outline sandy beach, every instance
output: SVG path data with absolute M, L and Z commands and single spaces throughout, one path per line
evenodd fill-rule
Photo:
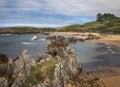
M 111 73 L 112 72 L 108 73 L 110 72 L 106 73 L 102 72 L 103 73 L 97 73 L 95 76 L 99 77 L 101 80 L 102 81 L 105 83 L 106 87 L 120 87 L 120 73 L 119 75 L 120 71 L 120 68 L 115 69 L 117 68 L 115 68 L 111 69 L 113 68 L 110 69 L 114 70 L 116 69 L 117 71 Z M 107 44 L 113 45 L 120 46 L 120 35 L 105 35 L 97 33 L 84 33 L 84 35 L 91 34 L 95 35 L 100 37 L 100 39 L 91 40 L 91 41 L 95 41 Z M 73 32 L 55 32 L 51 34 L 64 35 L 83 35 L 83 33 Z M 115 73 L 117 72 L 119 74 L 116 75 Z
M 95 41 L 109 44 L 120 46 L 120 35 L 108 35 L 96 33 L 87 33 L 73 32 L 54 32 L 50 34 L 64 35 L 83 35 L 84 34 L 85 35 L 92 34 L 97 36 L 101 38 L 99 39 L 95 40 L 97 39 L 91 41 Z

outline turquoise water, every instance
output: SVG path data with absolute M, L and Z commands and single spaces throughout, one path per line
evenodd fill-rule
M 18 56 L 19 54 L 20 56 L 21 51 L 25 49 L 27 49 L 29 53 L 29 56 L 33 58 L 38 56 L 38 53 L 41 52 L 41 53 L 46 51 L 48 49 L 46 48 L 49 43 L 49 41 L 44 40 L 46 39 L 46 35 L 38 34 L 25 34 L 21 35 L 15 34 L 13 35 L 0 35 L 0 53 L 4 53 L 8 55 L 9 58 L 14 58 Z M 40 40 L 36 41 L 31 41 L 32 37 L 34 37 L 34 35 L 36 35 L 40 38 L 41 38 Z
M 76 54 L 83 66 L 83 70 L 91 69 L 95 69 L 102 66 L 119 66 L 120 68 L 120 48 L 113 46 L 108 46 L 105 44 L 100 43 L 96 42 L 84 41 L 86 42 L 82 42 L 72 43 L 69 45 L 72 47 L 76 50 Z M 47 51 L 47 46 L 50 42 L 45 40 L 47 36 L 46 35 L 38 34 L 23 34 L 21 35 L 16 34 L 12 35 L 0 35 L 0 53 L 2 53 L 7 54 L 9 58 L 15 58 L 20 55 L 20 54 L 23 49 L 27 49 L 29 54 L 29 57 L 32 58 L 37 58 L 39 52 L 42 53 Z M 35 36 L 35 35 L 42 39 L 35 41 L 31 41 L 32 37 Z M 107 48 L 112 47 L 109 49 Z M 115 53 L 113 52 L 114 50 L 115 52 Z
M 93 42 L 88 41 L 84 42 L 79 42 L 71 44 L 69 45 L 76 50 L 76 54 L 82 63 L 84 63 L 94 61 L 101 61 L 101 59 L 96 59 L 94 58 L 98 56 L 101 55 L 108 53 L 104 50 L 105 51 L 97 51 L 97 48 L 101 48 L 105 46 L 104 45 L 97 42 Z

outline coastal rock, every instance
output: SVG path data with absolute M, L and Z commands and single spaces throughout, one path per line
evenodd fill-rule
M 54 56 L 58 55 L 58 51 L 59 52 L 57 47 L 49 49 L 49 51 L 47 53 L 53 56 Z
M 69 47 L 67 47 L 66 50 L 67 53 L 73 55 L 75 55 L 76 54 L 74 49 Z
M 51 44 L 48 45 L 48 50 L 52 48 L 58 47 L 56 48 L 61 47 L 67 47 L 69 44 L 69 40 L 63 36 L 59 36 L 57 37 L 56 38 L 56 39 L 51 41 Z
M 53 57 L 49 54 L 44 53 L 42 54 L 39 53 L 39 56 L 36 62 L 38 64 L 45 62 L 46 62 L 53 59 Z
M 12 73 L 16 74 L 21 70 L 24 68 L 25 69 L 27 73 L 29 73 L 30 65 L 30 61 L 28 57 L 27 50 L 23 50 L 25 51 L 22 51 L 21 56 L 17 58 L 16 59 L 13 63 L 14 68 L 14 72 Z
M 65 58 L 65 57 L 67 54 L 63 47 L 57 47 L 59 48 L 56 47 L 51 49 L 50 49 L 47 53 L 53 56 L 53 57 L 58 56 L 62 57 L 60 58 Z
M 0 54 L 0 64 L 5 63 L 7 63 L 9 60 L 7 56 L 8 55 L 2 54 Z
M 57 48 L 59 49 L 59 53 L 58 53 L 61 58 L 65 58 L 68 54 L 67 53 L 63 47 L 59 47 L 61 48 Z
M 74 78 L 76 78 L 78 74 L 79 76 L 82 71 L 82 68 L 81 64 L 77 58 L 73 55 L 66 55 L 66 58 L 61 62 L 57 64 L 56 65 L 55 71 L 54 75 L 56 83 L 56 87 L 67 87 L 68 82 L 72 80 L 74 80 Z
M 20 56 L 13 60 L 9 59 L 7 61 L 7 58 L 4 54 L 0 60 L 2 61 L 0 65 L 0 87 L 91 87 L 91 83 L 92 85 L 92 87 L 104 87 L 102 86 L 95 86 L 99 84 L 96 83 L 97 80 L 90 80 L 80 79 L 82 70 L 82 65 L 79 60 L 76 56 L 75 54 L 75 50 L 72 48 L 68 47 L 69 45 L 69 40 L 62 36 L 58 36 L 55 40 L 51 42 L 52 48 L 48 49 L 49 50 L 45 53 L 39 54 L 39 55 L 36 61 L 33 59 L 29 59 L 27 50 L 23 50 Z M 5 58 L 6 58 L 5 60 L 3 59 L 2 58 Z M 93 85 L 94 84 L 96 85 Z
M 4 78 L 0 78 L 0 87 L 9 87 L 8 84 L 8 80 Z
M 3 54 L 0 54 L 0 77 L 6 77 L 11 78 L 11 75 L 13 71 L 12 66 L 12 60 L 7 58 L 7 55 Z
M 49 36 L 45 39 L 48 40 L 56 40 L 57 36 Z
M 30 59 L 28 57 L 27 50 L 23 50 L 25 51 L 22 51 L 21 55 L 14 60 L 13 65 L 13 76 L 12 77 L 13 81 L 10 83 L 12 84 L 11 87 L 20 87 L 28 74 L 29 74 L 31 65 L 30 63 Z

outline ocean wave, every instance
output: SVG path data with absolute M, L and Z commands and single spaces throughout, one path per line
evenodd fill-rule
M 36 41 L 46 41 L 46 39 L 37 39 L 39 40 L 35 40 Z M 33 40 L 31 40 L 31 41 L 35 41 Z
M 30 45 L 34 43 L 30 42 L 22 42 L 22 44 L 26 45 Z

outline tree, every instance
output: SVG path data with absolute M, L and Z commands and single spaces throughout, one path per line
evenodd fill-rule
M 102 19 L 101 21 L 102 17 L 101 13 L 98 13 L 97 16 L 97 20 L 98 22 L 102 22 Z

